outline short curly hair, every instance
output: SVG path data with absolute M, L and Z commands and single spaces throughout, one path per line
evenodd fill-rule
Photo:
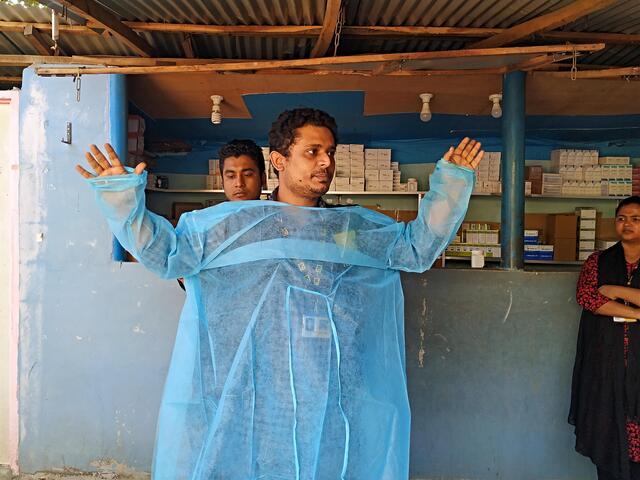
M 242 155 L 245 155 L 251 158 L 255 163 L 261 177 L 265 172 L 265 163 L 263 153 L 261 149 L 254 141 L 247 139 L 234 139 L 220 148 L 219 153 L 219 166 L 221 175 L 224 175 L 224 159 L 231 157 L 238 157 Z
M 306 125 L 311 125 L 321 127 L 325 127 L 331 131 L 335 143 L 338 144 L 337 127 L 335 119 L 327 113 L 321 110 L 309 108 L 296 108 L 298 109 L 288 110 L 281 113 L 272 125 L 268 136 L 270 151 L 275 151 L 285 156 L 289 155 L 290 148 L 296 139 L 296 130 Z

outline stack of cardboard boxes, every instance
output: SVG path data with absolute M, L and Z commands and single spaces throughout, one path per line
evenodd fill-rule
M 479 165 L 476 174 L 476 181 L 474 187 L 473 193 L 478 194 L 500 194 L 501 192 L 500 170 L 501 152 L 485 152 L 484 158 Z
M 525 195 L 541 195 L 542 193 L 543 171 L 542 166 L 530 166 L 525 168 Z
M 530 229 L 524 231 L 524 260 L 554 260 L 554 245 L 550 245 L 542 243 L 541 242 L 540 230 Z
M 640 194 L 640 167 L 633 167 L 632 170 L 632 195 L 636 196 Z
M 378 192 L 409 191 L 407 183 L 401 183 L 401 172 L 398 162 L 392 162 L 391 155 L 391 149 L 383 148 L 364 148 L 364 144 L 339 144 L 336 148 L 335 158 L 336 168 L 333 180 L 330 187 L 330 191 L 349 192 L 365 191 Z
M 578 207 L 576 210 L 576 216 L 578 219 L 578 260 L 585 260 L 596 249 L 596 229 L 597 219 L 596 210 L 592 208 L 586 208 Z
M 223 188 L 222 181 L 222 176 L 221 178 L 219 159 L 210 159 L 208 162 L 208 174 L 206 178 L 206 190 L 219 190 Z
M 631 195 L 633 190 L 633 169 L 630 163 L 630 157 L 609 157 L 599 157 L 599 164 L 601 168 L 601 196 L 611 196 L 626 197 Z
M 454 240 L 446 249 L 446 255 L 456 257 L 470 257 L 473 250 L 479 250 L 483 251 L 485 257 L 494 258 L 500 258 L 501 254 L 501 249 L 499 237 L 500 229 L 500 224 L 491 222 L 464 222 Z

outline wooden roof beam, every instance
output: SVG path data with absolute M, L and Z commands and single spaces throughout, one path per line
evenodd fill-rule
M 24 28 L 23 33 L 25 37 L 41 56 L 52 56 L 54 52 L 51 48 L 51 46 L 45 38 L 43 34 L 36 29 L 29 25 Z
M 341 4 L 341 0 L 326 0 L 326 8 L 321 32 L 311 52 L 311 58 L 315 58 L 322 57 L 326 54 L 333 39 L 338 21 L 340 16 Z
M 122 21 L 122 23 L 135 31 L 144 32 L 179 33 L 197 35 L 276 37 L 314 38 L 320 34 L 322 26 L 272 26 L 242 25 L 234 26 L 137 22 Z M 447 37 L 464 39 L 490 37 L 504 32 L 507 29 L 491 28 L 442 27 L 416 26 L 344 26 L 341 30 L 341 37 L 370 38 L 382 37 L 387 38 L 409 37 L 414 38 Z M 629 44 L 640 44 L 640 34 L 629 34 L 598 32 L 546 31 L 535 35 L 535 38 L 586 43 Z M 51 31 L 51 23 L 14 22 L 0 21 L 0 31 L 22 33 L 25 27 L 30 26 L 44 32 Z M 59 29 L 61 33 L 74 35 L 97 36 L 101 35 L 93 29 L 105 28 L 93 22 L 88 22 L 88 26 L 60 24 Z
M 192 35 L 193 34 L 188 34 L 182 33 L 181 36 L 181 44 L 186 58 L 192 59 L 197 57 L 196 52 L 194 41 Z
M 163 66 L 157 66 L 90 68 L 83 69 L 82 74 L 108 74 L 112 73 L 133 74 L 144 74 L 163 73 L 255 71 L 272 69 L 305 68 L 316 68 L 348 66 L 363 64 L 399 61 L 426 60 L 493 56 L 512 55 L 529 55 L 549 53 L 591 52 L 600 50 L 604 48 L 605 44 L 586 44 L 582 45 L 562 45 L 484 49 L 417 52 L 407 53 L 377 54 L 316 58 L 311 59 L 222 62 L 214 64 Z M 40 67 L 35 70 L 39 75 L 77 75 L 78 71 L 77 67 L 73 68 L 57 67 Z
M 574 72 L 536 72 L 536 75 L 543 75 L 552 77 L 565 78 L 588 79 L 608 78 L 621 77 L 640 76 L 640 67 L 624 67 L 622 68 L 614 68 L 591 70 L 585 70 Z
M 565 25 L 596 11 L 600 10 L 618 2 L 620 0 L 577 0 L 572 3 L 555 11 L 548 14 L 537 17 L 507 29 L 503 32 L 491 37 L 472 44 L 469 48 L 494 48 L 508 45 L 533 35 Z
M 154 53 L 153 49 L 146 41 L 118 19 L 113 13 L 93 0 L 56 0 L 56 2 L 66 7 L 75 13 L 93 22 L 101 27 L 106 29 L 138 54 L 144 57 L 152 57 Z

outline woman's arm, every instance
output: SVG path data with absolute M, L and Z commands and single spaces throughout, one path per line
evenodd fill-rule
M 640 309 L 613 301 L 609 301 L 598 308 L 594 313 L 605 316 L 631 318 L 640 319 Z
M 634 305 L 640 305 L 640 289 L 635 288 L 626 286 L 608 285 L 602 285 L 599 289 L 600 294 L 601 294 L 612 300 L 622 299 Z

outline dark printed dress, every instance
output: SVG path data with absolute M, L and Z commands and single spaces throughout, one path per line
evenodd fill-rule
M 598 308 L 610 301 L 610 299 L 599 292 L 598 287 L 598 260 L 601 252 L 597 251 L 588 257 L 583 266 L 579 279 L 577 287 L 577 302 L 585 309 L 595 313 Z M 629 459 L 634 462 L 640 462 L 640 424 L 631 421 L 627 419 L 626 425 L 628 444 Z M 625 366 L 627 365 L 629 342 L 629 324 L 624 323 L 624 332 L 623 343 Z M 638 265 L 637 263 L 626 263 L 628 277 L 631 277 Z

